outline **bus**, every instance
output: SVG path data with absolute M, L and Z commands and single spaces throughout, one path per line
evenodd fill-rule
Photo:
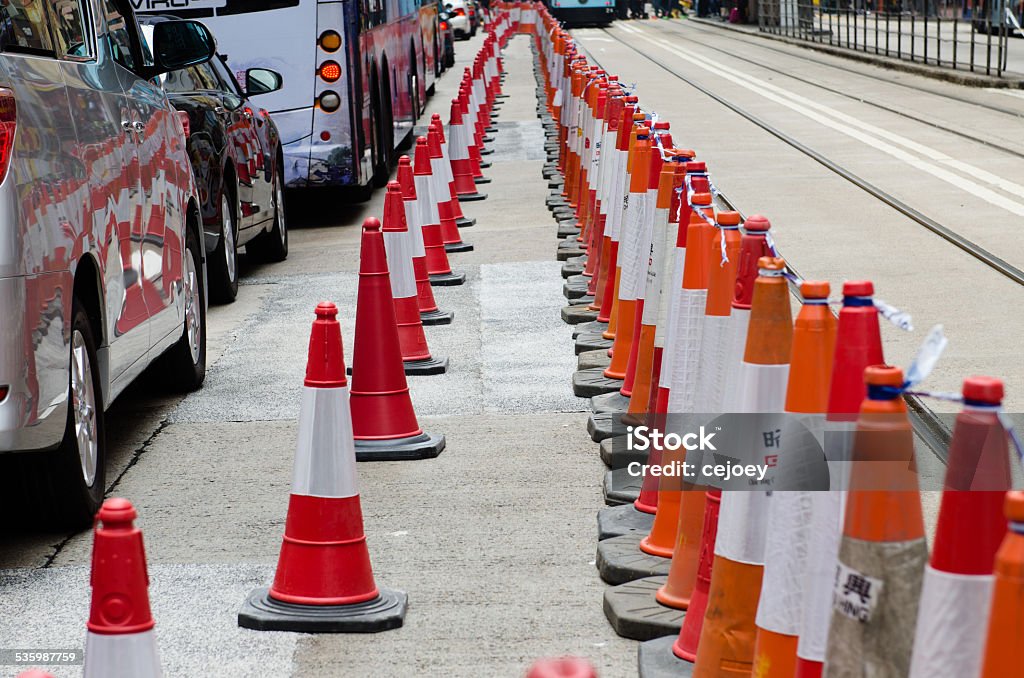
M 420 6 L 433 0 L 131 0 L 138 13 L 156 13 L 200 20 L 210 28 L 238 81 L 245 83 L 245 70 L 256 67 L 273 69 L 283 75 L 283 89 L 259 98 L 278 126 L 283 144 L 286 186 L 290 188 L 325 187 L 353 187 L 365 198 L 373 187 L 386 183 L 398 148 L 409 142 L 415 121 L 424 108 L 428 89 L 433 83 L 436 56 L 435 45 L 424 43 L 423 17 L 438 17 Z

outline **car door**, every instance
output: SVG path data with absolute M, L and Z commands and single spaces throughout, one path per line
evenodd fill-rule
M 161 86 L 139 75 L 146 64 L 148 57 L 129 0 L 102 0 L 108 23 L 117 42 L 120 55 L 118 73 L 128 112 L 130 129 L 128 136 L 134 145 L 137 162 L 136 198 L 132 204 L 132 231 L 140 240 L 140 265 L 141 285 L 150 318 L 151 345 L 162 343 L 167 336 L 180 331 L 180 315 L 174 301 L 181 284 L 181 262 L 184 239 L 180 219 L 168 219 L 167 205 L 169 192 L 168 179 L 167 144 L 172 127 L 171 110 Z

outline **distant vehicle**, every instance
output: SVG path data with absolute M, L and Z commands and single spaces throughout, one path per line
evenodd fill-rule
M 261 103 L 268 109 L 282 134 L 286 187 L 354 187 L 365 197 L 374 183 L 381 186 L 388 178 L 398 147 L 411 137 L 413 126 L 427 99 L 423 37 L 419 18 L 420 0 L 374 0 L 337 2 L 332 0 L 176 0 L 172 3 L 154 0 L 131 0 L 142 4 L 145 11 L 201 20 L 216 34 L 220 51 L 225 54 L 232 71 L 242 80 L 246 71 L 253 68 L 273 69 L 283 75 L 283 89 L 266 95 Z
M 210 61 L 162 75 L 161 81 L 173 106 L 185 116 L 187 147 L 198 185 L 205 241 L 211 299 L 224 303 L 234 301 L 238 288 L 237 250 L 244 245 L 248 255 L 264 261 L 284 261 L 288 252 L 288 234 L 284 206 L 282 145 L 276 126 L 267 111 L 253 105 L 246 97 L 265 95 L 281 88 L 281 75 L 268 69 L 251 69 L 245 73 L 247 89 L 243 92 L 219 55 Z M 158 23 L 168 21 L 167 17 L 142 15 L 142 32 L 150 39 Z
M 474 22 L 471 18 L 471 8 L 468 0 L 448 0 L 445 4 L 445 8 L 449 16 L 449 20 L 453 28 L 454 32 L 456 38 L 468 39 L 476 34 L 476 26 Z
M 616 17 L 616 0 L 544 0 L 552 16 L 568 25 L 609 25 Z
M 455 63 L 454 30 L 451 23 L 449 14 L 444 10 L 440 0 L 437 0 L 439 8 L 439 32 L 442 37 L 442 67 L 445 69 L 454 67 Z
M 0 312 L 3 328 L 0 350 L 0 453 L 5 496 L 21 497 L 38 521 L 52 526 L 88 526 L 105 493 L 105 411 L 125 388 L 159 358 L 168 384 L 185 390 L 198 388 L 204 380 L 206 363 L 206 300 L 203 239 L 198 196 L 186 151 L 180 118 L 154 79 L 166 72 L 207 62 L 214 53 L 214 37 L 200 23 L 178 21 L 162 23 L 154 32 L 154 57 L 147 56 L 129 0 L 77 0 L 62 3 L 61 13 L 43 11 L 56 5 L 28 0 L 5 0 L 0 8 L 0 204 L 4 205 L 0 254 Z
M 436 1 L 428 0 L 422 0 L 419 9 L 419 21 L 423 48 L 421 56 L 425 91 L 427 96 L 433 96 L 435 89 L 435 82 L 443 70 L 442 61 L 442 47 L 439 26 L 440 20 L 439 16 L 440 12 Z

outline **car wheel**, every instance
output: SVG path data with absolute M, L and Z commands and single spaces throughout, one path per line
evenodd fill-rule
M 73 303 L 73 315 L 69 356 L 69 392 L 66 428 L 61 444 L 53 454 L 26 455 L 26 468 L 21 470 L 29 483 L 40 482 L 40 486 L 27 488 L 33 496 L 26 496 L 36 508 L 44 511 L 34 518 L 45 526 L 76 529 L 89 526 L 102 501 L 105 488 L 105 460 L 106 454 L 104 418 L 95 342 L 88 314 L 76 298 Z
M 212 300 L 219 303 L 231 303 L 236 299 L 238 288 L 238 268 L 234 202 L 226 188 L 222 188 L 220 199 L 221 236 L 217 248 L 209 255 L 208 268 L 210 283 L 210 291 Z
M 205 300 L 204 280 L 200 247 L 192 228 L 187 229 L 185 258 L 181 293 L 185 309 L 182 337 L 167 352 L 161 359 L 169 387 L 174 390 L 183 392 L 192 391 L 200 387 L 205 379 L 206 361 L 207 318 Z
M 285 207 L 283 184 L 281 177 L 282 163 L 278 161 L 273 177 L 274 222 L 271 230 L 262 234 L 246 245 L 246 252 L 260 261 L 271 262 L 282 262 L 288 257 L 288 232 Z

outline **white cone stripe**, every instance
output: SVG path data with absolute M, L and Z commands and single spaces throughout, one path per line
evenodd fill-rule
M 451 160 L 465 160 L 469 158 L 468 145 L 466 138 L 466 129 L 464 123 L 459 124 L 449 124 L 449 137 L 451 140 Z
M 744 361 L 740 364 L 737 388 L 736 413 L 770 413 L 783 411 L 789 370 L 789 364 L 777 365 L 754 364 Z
M 753 565 L 764 565 L 765 540 L 768 521 L 769 505 L 771 498 L 765 491 L 723 491 L 718 526 L 714 551 L 716 556 L 727 558 L 735 562 Z
M 445 184 L 449 184 L 446 188 L 445 196 L 450 198 L 451 194 L 450 184 L 454 181 L 454 176 L 451 165 L 448 137 L 446 137 L 444 142 L 441 144 L 442 160 L 441 166 L 443 179 Z
M 618 258 L 621 271 L 619 290 L 619 301 L 632 301 L 637 299 L 640 277 L 641 259 L 645 253 L 643 240 L 645 232 L 646 210 L 646 202 L 643 194 L 630 192 L 625 205 Z
M 705 316 L 702 325 L 702 337 L 701 342 L 703 358 L 698 365 L 695 383 L 695 406 L 703 412 L 712 413 L 725 412 L 724 406 L 725 394 L 724 385 L 726 374 L 728 350 L 727 342 L 732 323 L 729 316 Z
M 628 152 L 615 150 L 618 157 L 616 170 L 619 177 L 613 179 L 613 189 L 614 193 L 609 216 L 613 223 L 612 238 L 615 242 L 621 242 L 621 233 L 623 225 L 625 210 L 625 197 L 628 193 L 629 181 L 629 175 L 625 170 L 628 159 Z
M 672 326 L 672 311 L 679 305 L 678 297 L 682 287 L 682 283 L 686 251 L 685 247 L 675 247 L 678 224 L 669 224 L 668 239 L 671 255 L 670 270 L 668 274 L 670 278 L 665 281 L 660 301 L 657 327 L 655 337 L 655 347 L 664 348 L 672 340 L 670 333 Z M 671 352 L 663 351 L 661 379 L 659 381 L 660 385 L 667 388 L 670 384 L 665 375 L 671 372 L 670 357 Z
M 723 394 L 722 411 L 726 413 L 738 412 L 738 395 L 740 367 L 745 353 L 746 339 L 749 327 L 750 309 L 732 307 L 729 319 L 729 330 L 726 341 Z
M 431 158 L 431 175 L 432 189 L 434 200 L 438 202 L 448 202 L 450 199 L 450 191 L 447 182 L 444 177 L 443 162 L 443 158 Z
M 425 256 L 425 249 L 420 221 L 419 208 L 416 200 L 404 200 L 404 206 L 406 215 L 407 223 L 409 230 L 413 256 L 417 258 Z
M 842 524 L 842 513 L 847 493 L 835 491 L 811 492 L 812 506 L 808 542 L 808 555 L 804 577 L 805 593 L 797 655 L 808 661 L 824 662 L 832 613 L 832 594 L 835 578 Z
M 347 387 L 329 388 L 303 387 L 300 404 L 297 450 L 293 470 L 292 494 L 330 498 L 344 498 L 358 495 L 358 485 L 354 444 L 349 405 L 349 392 Z
M 99 634 L 87 632 L 85 652 L 84 678 L 159 678 L 162 674 L 158 658 L 156 641 L 153 629 L 142 633 L 114 635 Z
M 417 196 L 417 200 L 420 204 L 421 208 L 421 224 L 426 226 L 433 225 L 438 225 L 440 221 L 438 207 L 433 190 L 433 183 L 431 175 L 417 175 L 415 179 Z
M 611 188 L 611 177 L 613 173 L 613 169 L 614 147 L 612 146 L 615 133 L 605 130 L 602 141 L 603 151 L 601 155 L 600 186 L 598 196 L 601 202 L 600 209 L 600 213 L 607 216 L 608 212 L 608 205 Z M 607 229 L 607 218 L 606 220 L 605 229 Z
M 645 301 L 641 319 L 641 323 L 646 326 L 653 326 L 657 324 L 661 301 L 661 296 L 664 282 L 667 276 L 667 266 L 671 259 L 672 247 L 666 245 L 666 235 L 668 230 L 668 210 L 664 208 L 655 208 L 653 220 L 650 253 L 650 262 L 648 266 L 643 297 Z
M 803 609 L 803 598 L 812 506 L 811 492 L 782 491 L 773 493 L 769 505 L 768 528 L 765 543 L 765 567 L 755 624 L 760 628 L 780 634 L 795 636 L 799 634 Z
M 990 575 L 972 575 L 955 574 L 937 570 L 928 565 L 926 569 L 919 606 L 917 626 L 911 664 L 910 678 L 959 678 L 979 675 L 981 668 L 987 633 L 987 624 L 983 622 L 989 618 L 994 577 Z
M 695 403 L 694 394 L 697 366 L 702 358 L 702 329 L 707 290 L 681 289 L 677 298 L 678 304 L 673 314 L 673 333 L 666 344 L 664 354 L 672 353 L 668 385 L 669 391 L 668 413 L 687 413 L 694 412 Z
M 411 233 L 407 232 L 384 232 L 383 236 L 386 253 L 393 298 L 398 299 L 410 297 L 415 297 L 417 292 L 412 257 L 413 244 Z

